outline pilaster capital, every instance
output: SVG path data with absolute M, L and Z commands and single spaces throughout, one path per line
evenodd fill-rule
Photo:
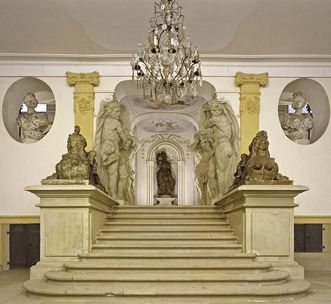
M 89 83 L 90 85 L 97 86 L 99 83 L 99 73 L 95 71 L 94 72 L 88 73 L 80 73 L 66 72 L 67 80 L 69 84 L 69 85 L 74 86 L 78 83 Z
M 239 71 L 236 75 L 235 80 L 236 85 L 239 86 L 249 83 L 252 84 L 257 84 L 260 86 L 265 86 L 268 84 L 269 76 L 268 78 L 268 73 L 252 74 L 248 74 L 240 72 Z

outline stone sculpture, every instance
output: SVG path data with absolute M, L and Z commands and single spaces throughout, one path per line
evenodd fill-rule
M 165 151 L 160 151 L 162 152 L 157 153 L 156 157 L 157 169 L 156 175 L 157 179 L 157 196 L 160 197 L 174 197 L 175 193 L 174 192 L 176 183 L 172 173 L 171 167 L 171 163 L 168 161 L 168 157 Z
M 73 133 L 68 136 L 67 145 L 67 153 L 63 155 L 61 161 L 56 164 L 56 173 L 42 180 L 42 184 L 78 184 L 87 183 L 92 184 L 98 187 L 104 191 L 96 172 L 96 152 L 92 150 L 88 154 L 85 150 L 87 144 L 86 140 L 80 133 L 80 126 L 75 126 Z
M 218 189 L 216 173 L 216 164 L 215 153 L 213 148 L 214 142 L 214 136 L 209 132 L 199 132 L 194 136 L 195 142 L 191 147 L 197 154 L 198 163 L 195 168 L 195 172 L 196 184 L 198 190 L 199 202 L 201 204 L 208 204 L 214 198 L 218 196 Z
M 112 99 L 109 97 L 102 101 L 97 121 L 97 125 L 95 145 L 97 154 L 98 172 L 100 179 L 106 190 L 112 198 L 124 200 L 126 204 L 133 204 L 135 199 L 134 191 L 133 187 L 134 175 L 131 165 L 132 161 L 138 146 L 138 139 L 131 135 L 120 117 L 122 109 L 115 96 Z
M 241 154 L 241 159 L 237 167 L 237 170 L 235 174 L 235 178 L 232 185 L 229 189 L 233 189 L 241 185 L 246 184 L 292 184 L 288 177 L 284 176 L 279 173 L 278 165 L 273 158 L 270 157 L 268 136 L 266 131 L 259 131 L 252 141 L 249 147 L 249 155 L 245 154 Z
M 308 113 L 302 113 L 302 109 L 307 105 L 307 103 L 304 97 L 301 92 L 297 92 L 293 94 L 291 101 L 293 109 L 296 111 L 292 114 L 286 114 L 285 117 L 283 127 L 284 132 L 288 138 L 297 143 L 302 144 L 310 144 L 310 134 L 313 127 L 313 119 L 312 114 Z
M 202 127 L 195 137 L 195 142 L 190 148 L 197 152 L 198 159 L 195 174 L 197 187 L 200 194 L 200 200 L 204 203 L 211 203 L 211 199 L 221 198 L 231 185 L 233 180 L 233 175 L 236 169 L 237 163 L 239 159 L 239 128 L 237 120 L 233 111 L 229 103 L 225 99 L 218 100 L 215 95 L 215 98 L 206 103 L 204 109 L 204 113 L 202 121 Z M 208 158 L 210 159 L 207 168 L 201 169 Z M 208 181 L 200 182 L 206 179 L 201 177 L 203 176 L 208 177 Z M 211 156 L 211 149 L 213 152 L 213 156 Z M 207 141 L 209 146 L 207 148 Z M 202 170 L 207 172 L 200 172 Z M 208 195 L 205 194 L 207 190 Z
M 35 111 L 35 109 L 38 105 L 38 101 L 33 93 L 28 93 L 24 99 L 24 103 L 27 107 L 27 112 L 19 115 L 16 120 L 17 124 L 21 129 L 21 137 L 22 143 L 32 143 L 38 141 L 45 136 L 45 134 L 50 130 L 51 124 L 48 119 L 47 113 L 40 113 Z

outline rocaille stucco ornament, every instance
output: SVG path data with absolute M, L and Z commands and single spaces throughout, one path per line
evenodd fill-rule
M 237 170 L 235 173 L 235 178 L 231 187 L 230 188 L 231 190 L 241 185 L 246 184 L 291 184 L 294 182 L 289 180 L 289 178 L 280 174 L 279 171 L 278 165 L 273 158 L 270 157 L 268 136 L 266 131 L 259 131 L 252 141 L 249 147 L 249 155 L 242 153 L 240 162 L 238 163 Z
M 84 150 L 87 145 L 86 139 L 80 134 L 80 126 L 75 126 L 74 132 L 68 136 L 67 145 L 67 153 L 62 155 L 62 158 L 60 162 L 56 164 L 56 173 L 42 180 L 42 184 L 92 184 L 98 187 L 104 191 L 104 189 L 100 182 L 99 178 L 96 171 L 97 166 L 96 161 L 96 152 L 92 150 L 88 153 Z

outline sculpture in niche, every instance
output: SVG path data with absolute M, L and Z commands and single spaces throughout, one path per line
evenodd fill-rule
M 23 143 L 32 143 L 38 141 L 45 136 L 51 127 L 51 123 L 49 122 L 48 117 L 46 113 L 40 113 L 35 111 L 35 109 L 38 105 L 38 101 L 33 93 L 28 93 L 24 99 L 24 103 L 27 107 L 27 112 L 19 115 L 16 120 L 17 124 L 21 130 L 21 138 Z
M 282 127 L 286 136 L 296 143 L 303 144 L 310 144 L 310 133 L 313 127 L 313 118 L 311 113 L 302 113 L 302 110 L 307 104 L 305 99 L 301 92 L 297 92 L 293 94 L 291 101 L 293 109 L 296 111 L 292 114 L 286 114 L 285 117 L 284 123 Z
M 96 152 L 93 150 L 87 153 L 85 149 L 87 145 L 86 139 L 80 133 L 80 126 L 75 126 L 73 133 L 68 136 L 67 145 L 67 153 L 63 155 L 61 161 L 56 164 L 56 173 L 42 180 L 42 184 L 77 184 L 88 183 L 96 186 L 103 191 L 105 190 L 101 183 L 96 171 Z
M 97 154 L 98 174 L 102 183 L 111 197 L 115 199 L 120 199 L 124 201 L 128 204 L 133 204 L 135 199 L 134 191 L 133 188 L 134 172 L 131 167 L 131 163 L 138 146 L 138 139 L 130 134 L 121 119 L 121 106 L 114 95 L 113 100 L 109 97 L 102 101 L 102 102 L 99 114 L 97 118 L 97 125 L 95 145 Z
M 216 173 L 216 165 L 215 152 L 213 148 L 214 144 L 214 135 L 210 132 L 198 132 L 194 137 L 195 141 L 190 148 L 197 153 L 198 162 L 195 168 L 195 172 L 196 184 L 198 191 L 199 203 L 203 204 L 207 204 L 214 198 L 218 196 L 218 187 Z
M 157 170 L 156 174 L 157 182 L 157 196 L 160 197 L 172 197 L 176 194 L 174 192 L 176 183 L 172 173 L 171 167 L 171 163 L 168 161 L 168 157 L 165 151 L 160 151 L 162 152 L 157 153 L 156 158 Z
M 207 148 L 206 143 L 201 144 L 202 131 L 206 133 L 213 140 L 208 140 L 210 148 L 214 153 L 213 160 L 210 160 L 216 164 L 208 166 L 208 176 L 215 176 L 216 180 L 216 186 L 207 183 L 207 189 L 213 189 L 207 198 L 200 197 L 205 204 L 216 198 L 221 198 L 231 185 L 233 180 L 233 175 L 236 169 L 237 163 L 239 159 L 239 128 L 237 120 L 233 111 L 229 103 L 224 99 L 218 100 L 215 95 L 215 98 L 206 103 L 204 109 L 204 116 L 202 122 L 204 129 L 199 132 L 195 138 L 195 142 L 191 147 L 192 149 L 197 151 L 200 156 L 197 167 L 203 166 L 199 163 L 205 161 L 203 156 Z M 201 184 L 197 175 L 200 172 L 196 170 L 196 180 L 199 193 L 204 194 L 205 190 L 200 188 Z
M 292 184 L 288 177 L 284 176 L 279 173 L 278 165 L 273 158 L 270 157 L 268 136 L 266 131 L 259 131 L 252 141 L 249 147 L 249 155 L 245 154 L 241 154 L 241 159 L 237 167 L 237 170 L 235 174 L 235 178 L 232 185 L 229 189 L 233 189 L 241 185 L 246 184 Z

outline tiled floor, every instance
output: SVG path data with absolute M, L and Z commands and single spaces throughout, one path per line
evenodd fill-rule
M 0 304 L 37 304 L 41 302 L 30 298 L 26 296 L 23 286 L 24 281 L 28 280 L 29 276 L 29 270 L 15 270 L 11 271 L 0 271 Z M 294 303 L 297 304 L 320 304 L 331 303 L 331 272 L 310 272 L 306 274 L 306 279 L 311 282 L 312 286 L 311 290 L 308 296 L 305 297 L 292 302 L 285 302 L 288 304 Z M 276 302 L 279 304 L 281 302 Z

